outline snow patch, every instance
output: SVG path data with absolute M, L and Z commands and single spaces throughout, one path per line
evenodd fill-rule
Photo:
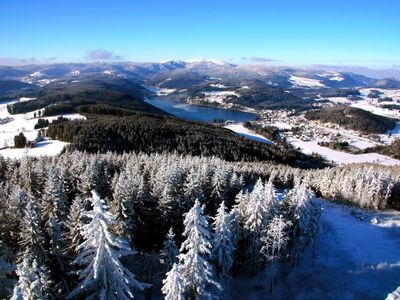
M 323 157 L 328 161 L 332 161 L 337 164 L 342 164 L 344 165 L 356 163 L 373 163 L 390 166 L 396 165 L 400 165 L 400 160 L 397 160 L 390 157 L 375 153 L 357 154 L 352 154 L 334 150 L 329 148 L 318 145 L 317 141 L 302 141 L 298 139 L 294 138 L 288 138 L 287 141 L 297 148 L 300 148 L 301 151 L 306 154 L 310 154 L 317 153 Z
M 308 87 L 312 88 L 317 87 L 325 87 L 325 85 L 319 80 L 301 77 L 294 76 L 292 75 L 289 79 L 293 84 L 293 85 L 301 87 Z
M 68 143 L 63 142 L 56 140 L 46 140 L 36 143 L 34 148 L 12 148 L 4 149 L 0 150 L 0 155 L 6 158 L 15 159 L 20 159 L 25 156 L 32 156 L 36 157 L 43 156 L 54 156 L 60 153 L 65 147 Z
M 268 139 L 263 136 L 258 134 L 251 130 L 250 130 L 242 125 L 244 124 L 231 124 L 224 127 L 240 135 L 253 140 L 265 143 L 271 144 L 272 142 Z

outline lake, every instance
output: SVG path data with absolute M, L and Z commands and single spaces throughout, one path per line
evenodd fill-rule
M 237 122 L 243 122 L 256 119 L 259 116 L 256 114 L 234 110 L 220 108 L 208 107 L 180 102 L 168 99 L 163 99 L 157 98 L 155 99 L 146 99 L 145 101 L 150 104 L 167 112 L 177 117 L 189 120 L 211 123 L 216 119 L 221 119 L 225 121 L 230 120 Z

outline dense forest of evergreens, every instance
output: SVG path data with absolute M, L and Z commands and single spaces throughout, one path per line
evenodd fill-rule
M 320 170 L 302 170 L 272 163 L 227 162 L 213 157 L 207 158 L 166 154 L 88 154 L 73 151 L 54 158 L 26 158 L 19 161 L 0 159 L 0 266 L 1 298 L 13 293 L 13 300 L 28 296 L 37 299 L 95 297 L 107 295 L 107 299 L 113 299 L 118 292 L 118 299 L 131 298 L 134 294 L 143 293 L 148 297 L 164 295 L 166 299 L 201 298 L 221 295 L 225 284 L 234 276 L 245 274 L 255 274 L 269 265 L 272 269 L 290 272 L 291 265 L 297 262 L 306 248 L 312 247 L 314 238 L 318 232 L 319 206 L 312 191 L 319 195 L 340 201 L 349 201 L 362 207 L 373 208 L 391 207 L 394 198 L 399 196 L 399 172 L 394 169 L 375 166 L 353 166 Z M 274 271 L 270 275 L 271 283 L 276 280 Z M 278 198 L 276 188 L 284 195 Z
M 364 110 L 352 107 L 337 107 L 333 108 L 314 110 L 306 112 L 305 117 L 309 120 L 316 120 L 327 124 L 328 122 L 337 124 L 347 129 L 351 129 L 366 134 L 383 133 L 395 127 L 395 120 L 374 114 Z
M 181 120 L 173 117 L 144 115 L 138 113 L 136 116 L 123 117 L 107 116 L 89 116 L 88 120 L 76 121 L 68 121 L 50 125 L 47 133 L 49 137 L 72 143 L 69 148 L 92 153 L 114 151 L 120 153 L 133 151 L 149 153 L 176 152 L 180 154 L 186 154 L 208 156 L 216 156 L 229 161 L 255 161 L 266 160 L 306 167 L 323 167 L 324 163 L 315 158 L 303 154 L 285 145 L 270 145 L 241 137 L 224 128 L 207 124 Z
M 86 82 L 84 83 L 75 83 L 65 86 L 49 88 L 44 91 L 38 91 L 28 94 L 38 99 L 14 103 L 8 106 L 8 111 L 12 114 L 24 113 L 40 109 L 44 110 L 41 116 L 51 116 L 82 111 L 89 111 L 93 110 L 101 113 L 105 109 L 111 110 L 107 106 L 112 106 L 114 110 L 126 114 L 130 111 L 140 111 L 157 114 L 164 114 L 166 113 L 150 105 L 143 101 L 143 95 L 140 89 L 134 85 L 135 89 L 130 90 L 124 86 L 101 83 Z

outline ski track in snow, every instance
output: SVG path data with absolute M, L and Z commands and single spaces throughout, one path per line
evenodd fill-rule
M 298 300 L 325 299 L 329 300 L 346 299 L 385 299 L 387 294 L 395 290 L 400 283 L 400 212 L 384 212 L 370 213 L 359 211 L 353 214 L 351 208 L 332 203 L 324 200 L 319 200 L 323 208 L 320 225 L 320 232 L 315 242 L 314 247 L 307 250 L 298 266 L 289 270 L 279 278 L 277 287 L 269 295 L 269 286 L 270 278 L 267 273 L 263 273 L 254 278 L 242 277 L 235 279 L 227 289 L 223 299 L 294 299 Z M 315 258 L 311 257 L 315 248 Z M 358 218 L 360 214 L 364 219 Z

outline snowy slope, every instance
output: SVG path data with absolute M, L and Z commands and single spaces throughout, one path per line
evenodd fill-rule
M 230 286 L 226 288 L 224 299 L 320 299 L 328 300 L 347 299 L 384 299 L 387 294 L 395 290 L 399 284 L 400 278 L 400 212 L 375 213 L 359 212 L 353 213 L 351 209 L 326 201 L 320 200 L 323 209 L 319 236 L 316 240 L 313 249 L 309 249 L 300 264 L 294 268 L 289 268 L 288 272 L 283 272 L 278 280 L 278 284 L 272 294 L 268 294 L 270 277 L 267 272 L 253 279 L 242 277 L 234 280 Z M 358 215 L 364 217 L 363 221 Z
M 27 140 L 32 141 L 37 137 L 38 130 L 33 129 L 39 118 L 34 118 L 34 114 L 39 112 L 35 111 L 23 114 L 10 115 L 7 110 L 7 104 L 11 104 L 17 101 L 11 101 L 9 102 L 0 104 L 0 121 L 4 120 L 4 123 L 0 122 L 0 149 L 4 147 L 12 147 L 14 144 L 13 140 L 15 135 L 21 132 L 26 136 Z M 25 155 L 39 156 L 42 155 L 54 155 L 59 153 L 64 148 L 65 144 L 64 142 L 47 140 L 38 144 L 38 148 L 28 149 L 4 149 L 0 151 L 0 154 L 6 157 L 11 157 L 19 158 Z M 78 119 L 85 119 L 84 115 L 76 114 L 68 114 L 42 118 L 50 121 L 51 122 L 61 116 L 65 118 L 73 120 Z M 18 101 L 24 101 L 31 100 L 31 98 L 22 98 Z
M 400 160 L 397 160 L 390 157 L 375 153 L 357 154 L 352 154 L 334 150 L 326 147 L 323 147 L 317 144 L 317 141 L 302 141 L 298 139 L 292 138 L 288 138 L 287 141 L 297 148 L 300 148 L 301 151 L 306 154 L 318 153 L 328 161 L 332 161 L 337 164 L 367 163 L 374 163 L 391 166 L 392 165 L 400 165 Z
M 243 126 L 243 124 L 230 124 L 232 125 L 223 126 L 226 128 L 240 135 L 253 140 L 270 144 L 272 143 L 271 141 L 263 136 L 256 133 Z
M 35 144 L 35 148 L 27 148 L 15 149 L 11 148 L 5 149 L 0 150 L 0 155 L 6 158 L 15 159 L 20 159 L 25 156 L 32 156 L 36 157 L 43 156 L 53 156 L 59 154 L 64 148 L 68 143 L 56 140 L 45 140 Z
M 314 79 L 307 78 L 294 76 L 292 76 L 289 78 L 289 82 L 290 80 L 294 86 L 303 87 L 315 88 L 316 87 L 325 87 L 325 85 L 318 80 Z

